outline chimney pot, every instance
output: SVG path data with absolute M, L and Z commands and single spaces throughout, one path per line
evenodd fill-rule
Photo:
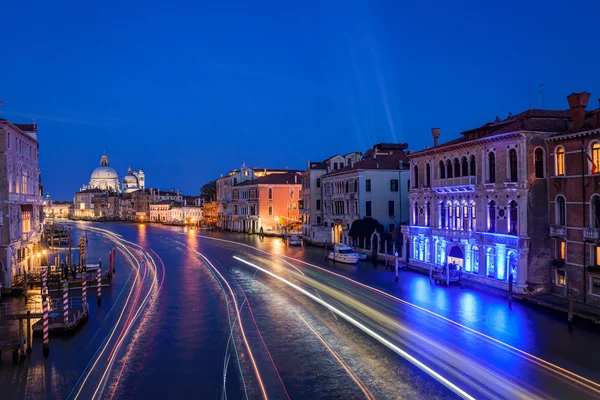
M 431 130 L 434 141 L 434 147 L 438 146 L 439 142 L 439 138 L 441 133 L 441 128 L 432 128 Z
M 590 93 L 586 92 L 580 93 L 573 93 L 567 97 L 568 102 L 572 113 L 573 125 L 573 130 L 577 131 L 578 130 L 582 129 L 585 123 L 585 108 L 587 107 L 590 95 Z

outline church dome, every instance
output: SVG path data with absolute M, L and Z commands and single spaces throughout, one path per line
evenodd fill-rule
M 129 166 L 127 174 L 123 177 L 122 184 L 123 190 L 128 193 L 129 192 L 137 190 L 140 188 L 138 178 L 132 170 Z
M 105 152 L 100 161 L 100 166 L 98 167 L 92 172 L 89 187 L 104 190 L 109 190 L 118 191 L 119 187 L 118 185 L 119 181 L 117 172 L 109 165 L 109 161 Z

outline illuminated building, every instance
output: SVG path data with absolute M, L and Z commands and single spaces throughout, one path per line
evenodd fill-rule
M 320 243 L 328 239 L 329 235 L 329 231 L 324 224 L 323 211 L 324 210 L 322 192 L 322 176 L 327 173 L 344 167 L 360 160 L 363 154 L 359 152 L 355 152 L 344 155 L 337 154 L 321 162 L 307 162 L 307 168 L 302 174 L 302 198 L 300 204 L 300 212 L 302 216 L 302 233 L 304 241 Z
M 337 169 L 328 162 L 327 173 L 321 176 L 323 207 L 323 226 L 326 233 L 328 242 L 341 243 L 353 245 L 349 233 L 352 223 L 356 220 L 368 217 L 376 219 L 387 231 L 391 232 L 403 221 L 407 219 L 408 213 L 408 205 L 406 199 L 409 178 L 408 159 L 406 154 L 407 144 L 393 144 L 381 143 L 368 150 L 361 158 L 347 159 L 345 165 L 341 164 Z M 315 234 L 315 241 L 318 241 L 318 231 L 314 232 L 317 228 L 313 226 L 312 229 Z
M 204 225 L 208 227 L 216 227 L 217 223 L 217 216 L 218 204 L 215 200 L 214 202 L 206 202 L 202 204 L 202 208 Z
M 407 234 L 410 265 L 428 270 L 432 267 L 454 263 L 463 269 L 463 281 L 503 290 L 507 290 L 509 277 L 512 273 L 515 292 L 524 293 L 546 292 L 550 290 L 550 257 L 548 211 L 548 184 L 545 178 L 536 176 L 535 153 L 547 152 L 545 139 L 554 133 L 567 131 L 571 113 L 567 110 L 530 110 L 503 120 L 497 119 L 478 128 L 460 133 L 461 137 L 439 145 L 440 129 L 432 129 L 435 146 L 409 155 L 411 168 L 410 213 L 410 226 L 403 227 L 403 232 Z
M 232 200 L 228 205 L 231 212 L 231 229 L 238 232 L 257 233 L 280 232 L 284 230 L 291 232 L 299 232 L 301 228 L 301 222 L 298 204 L 301 194 L 301 171 L 288 171 L 284 173 L 275 173 L 251 180 L 247 180 L 234 186 L 232 193 Z
M 537 148 L 533 154 L 539 175 L 549 178 L 550 224 L 552 267 L 550 277 L 552 281 L 552 293 L 566 297 L 568 288 L 573 291 L 573 299 L 600 306 L 600 109 L 585 111 L 591 94 L 584 92 L 568 96 L 568 102 L 571 109 L 572 122 L 568 131 L 547 137 L 548 149 Z
M 233 199 L 233 187 L 246 181 L 255 179 L 274 174 L 284 174 L 292 171 L 285 169 L 269 169 L 253 168 L 242 165 L 240 169 L 231 170 L 224 176 L 222 176 L 216 180 L 216 202 L 218 203 L 217 218 L 217 226 L 225 230 L 239 230 L 234 227 L 233 216 L 234 207 L 232 203 Z
M 3 171 L 0 178 L 0 285 L 5 289 L 10 289 L 14 275 L 29 271 L 33 268 L 39 266 L 38 262 L 34 257 L 35 251 L 40 241 L 42 232 L 43 200 L 41 193 L 40 171 L 38 164 L 38 130 L 36 124 L 15 124 L 0 118 L 0 167 Z
M 124 193 L 130 193 L 139 190 L 145 190 L 145 175 L 142 169 L 138 170 L 132 170 L 130 166 L 127 173 L 124 177 L 122 181 L 122 188 Z

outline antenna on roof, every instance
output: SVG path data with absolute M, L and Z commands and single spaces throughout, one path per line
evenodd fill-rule
M 538 89 L 540 101 L 540 109 L 544 110 L 543 99 L 544 101 L 543 94 L 546 88 L 546 85 L 544 84 L 540 84 Z

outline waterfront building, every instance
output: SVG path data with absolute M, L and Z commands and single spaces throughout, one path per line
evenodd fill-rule
M 337 154 L 321 162 L 307 162 L 307 168 L 302 174 L 302 198 L 299 204 L 300 211 L 302 218 L 302 235 L 304 240 L 311 242 L 316 240 L 323 235 L 319 234 L 324 231 L 323 218 L 322 175 L 327 173 L 347 166 L 351 166 L 362 158 L 362 152 L 353 152 L 345 155 L 341 155 Z
M 52 201 L 48 194 L 43 202 L 43 210 L 44 218 L 70 218 L 72 213 L 73 203 L 68 201 Z
M 0 178 L 0 289 L 11 289 L 13 277 L 40 265 L 36 255 L 41 238 L 43 217 L 43 199 L 41 193 L 40 171 L 38 164 L 39 153 L 38 134 L 37 124 L 15 124 L 0 118 L 0 168 L 4 171 Z
M 240 169 L 231 170 L 224 176 L 222 176 L 216 180 L 216 202 L 218 203 L 217 218 L 217 224 L 221 229 L 230 230 L 238 230 L 234 228 L 233 217 L 233 187 L 243 182 L 274 174 L 284 174 L 292 171 L 285 169 L 264 169 L 247 167 L 243 164 Z
M 231 229 L 238 232 L 257 233 L 263 233 L 288 231 L 301 231 L 301 221 L 298 204 L 301 194 L 301 171 L 288 171 L 284 173 L 276 173 L 244 181 L 232 187 L 232 200 L 228 205 L 228 211 L 231 216 Z
M 550 225 L 552 268 L 550 275 L 552 286 L 552 293 L 566 297 L 569 289 L 573 292 L 573 299 L 600 306 L 600 109 L 585 111 L 591 94 L 584 92 L 568 95 L 568 101 L 571 111 L 572 122 L 568 131 L 556 134 L 547 138 L 548 147 L 547 152 L 538 147 L 533 155 L 536 161 L 536 175 L 549 177 Z
M 571 114 L 569 110 L 529 110 L 502 120 L 496 120 L 474 129 L 462 132 L 460 137 L 443 144 L 438 144 L 440 129 L 432 129 L 434 147 L 409 154 L 411 169 L 411 188 L 409 197 L 411 206 L 410 225 L 402 228 L 408 239 L 410 265 L 428 270 L 454 263 L 463 270 L 462 281 L 507 291 L 509 279 L 512 275 L 514 292 L 525 294 L 547 292 L 550 288 L 550 258 L 548 208 L 548 184 L 544 174 L 540 173 L 540 155 L 547 154 L 546 138 L 552 134 L 567 131 Z
M 202 204 L 203 222 L 205 226 L 210 227 L 217 227 L 217 221 L 218 203 L 215 201 L 212 202 L 205 202 Z
M 323 207 L 323 226 L 312 225 L 311 240 L 321 242 L 325 240 L 335 243 L 353 244 L 349 234 L 352 223 L 356 220 L 368 217 L 376 219 L 387 231 L 391 232 L 408 218 L 408 205 L 407 198 L 409 178 L 409 164 L 406 152 L 408 144 L 397 144 L 381 143 L 368 150 L 359 161 L 349 163 L 341 168 L 336 169 L 329 166 L 326 174 L 321 176 Z

